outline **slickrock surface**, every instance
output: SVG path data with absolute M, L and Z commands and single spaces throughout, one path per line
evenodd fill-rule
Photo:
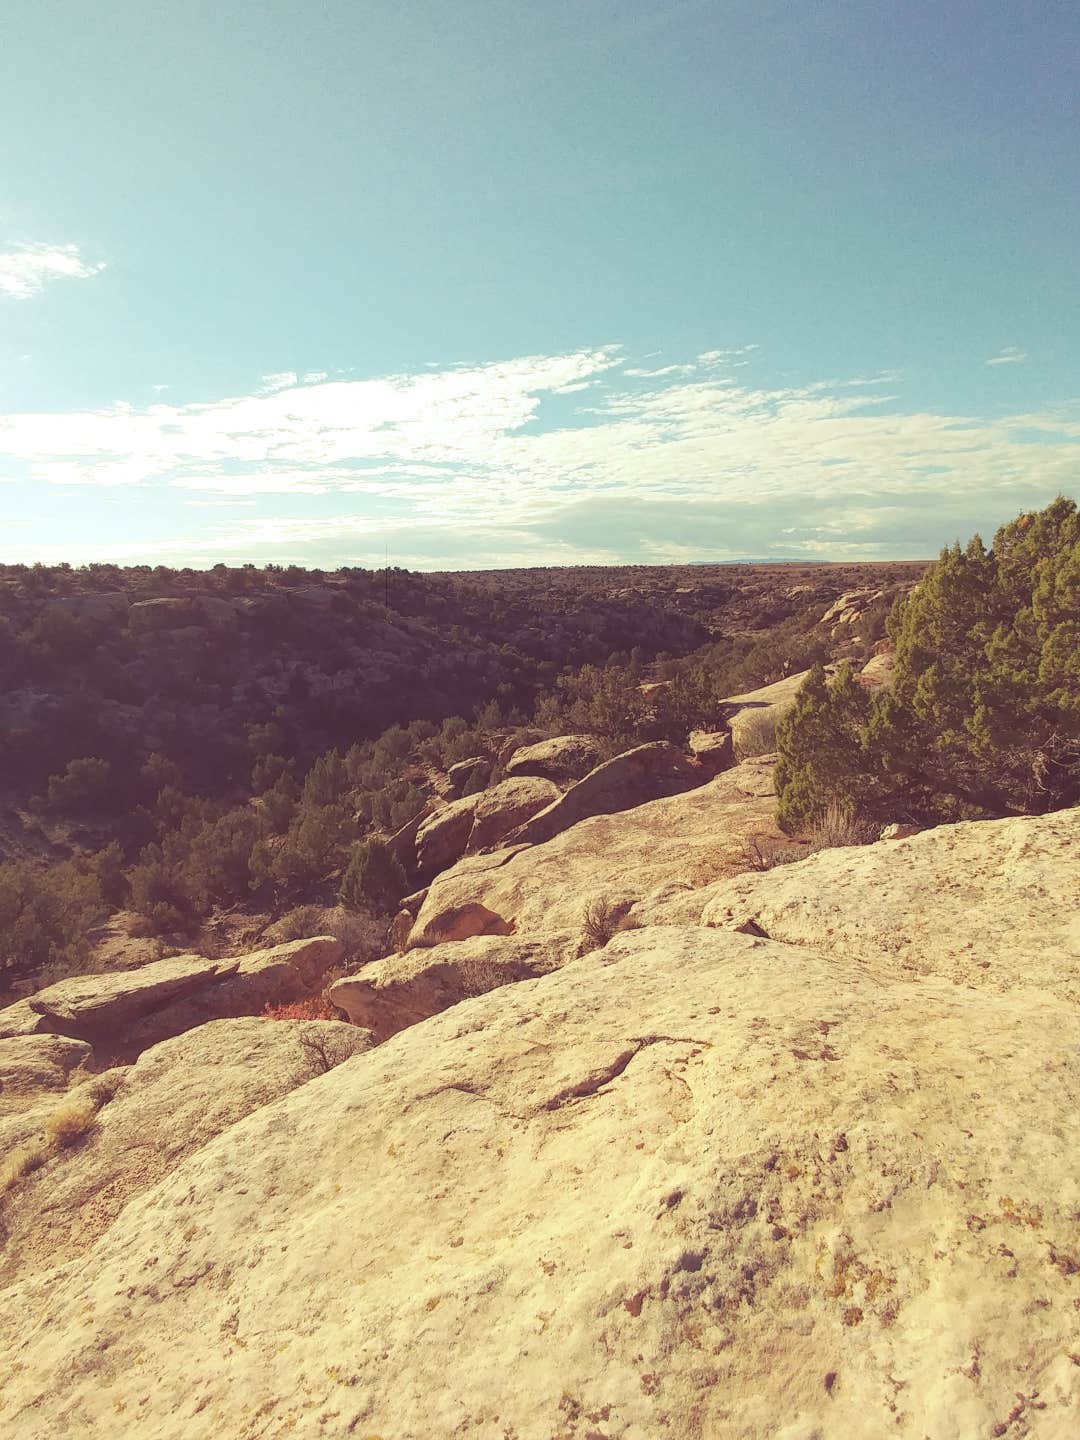
M 82 1038 L 107 1029 L 126 1024 L 235 970 L 236 962 L 209 960 L 199 956 L 185 955 L 153 962 L 135 970 L 74 977 L 60 981 L 30 997 L 30 1009 L 41 1015 L 49 1030 Z
M 326 972 L 342 960 L 343 946 L 334 936 L 319 936 L 289 942 L 228 960 L 209 960 L 193 954 L 157 961 L 129 971 L 85 975 L 65 979 L 0 1012 L 0 1038 L 44 1031 L 87 1040 L 106 1053 L 120 1053 L 130 1059 L 141 1049 L 215 1019 L 259 1014 L 267 1004 L 294 1000 L 318 989 Z
M 390 956 L 367 966 L 359 974 L 338 980 L 331 988 L 330 999 L 358 1025 L 370 1030 L 377 1042 L 467 999 L 507 984 L 538 977 L 562 966 L 577 955 L 578 938 L 570 934 L 534 940 L 495 936 L 479 936 Z
M 248 1115 L 130 1201 L 91 1250 L 0 1292 L 0 1427 L 11 1440 L 67 1435 L 183 1440 L 359 1436 L 401 1440 L 706 1437 L 710 1440 L 1018 1436 L 1065 1440 L 1080 1414 L 1076 1303 L 1079 1291 L 1080 1018 L 1074 1005 L 1035 987 L 1003 994 L 930 977 L 909 981 L 865 962 L 708 928 L 659 928 L 626 934 L 560 971 L 465 1002 Z
M 543 843 L 588 817 L 622 812 L 659 798 L 686 791 L 700 785 L 705 777 L 700 769 L 691 764 L 677 747 L 665 741 L 656 741 L 634 747 L 597 766 L 556 800 L 508 836 L 509 842 Z
M 0 1039 L 0 1117 L 20 1111 L 37 1102 L 43 1093 L 63 1091 L 69 1087 L 72 1075 L 85 1065 L 92 1055 L 92 1047 L 85 1042 L 51 1034 L 36 1034 Z
M 616 814 L 587 818 L 545 843 L 466 859 L 436 878 L 429 889 L 410 937 L 412 945 L 438 942 L 448 934 L 447 918 L 473 905 L 478 921 L 493 913 L 512 926 L 519 937 L 580 930 L 586 905 L 602 898 L 615 906 L 647 897 L 660 886 L 692 887 L 739 868 L 738 854 L 747 834 L 758 834 L 779 846 L 791 843 L 775 827 L 774 756 L 744 762 L 695 789 Z M 455 938 L 481 932 L 459 925 Z
M 183 1160 L 240 1119 L 342 1061 L 371 1047 L 368 1032 L 338 1021 L 280 1021 L 246 1018 L 216 1021 L 145 1052 L 133 1066 L 115 1068 L 68 1091 L 68 1103 L 91 1097 L 99 1109 L 84 1135 L 68 1149 L 55 1149 L 42 1167 L 23 1177 L 0 1202 L 4 1244 L 0 1253 L 0 1287 L 18 1277 L 84 1253 L 104 1233 L 129 1201 L 171 1174 Z M 39 1129 L 62 1101 L 51 1095 L 43 1098 L 36 1111 L 19 1115 L 20 1139 Z M 5 1429 L 0 1408 L 0 1433 Z
M 900 840 L 824 852 L 795 864 L 719 882 L 691 896 L 682 894 L 645 910 L 649 924 L 688 920 L 695 910 L 705 924 L 730 929 L 751 920 L 772 939 L 802 945 L 862 963 L 876 973 L 918 977 L 932 974 L 982 988 L 1038 987 L 1080 1002 L 1080 807 L 1044 816 L 943 826 Z

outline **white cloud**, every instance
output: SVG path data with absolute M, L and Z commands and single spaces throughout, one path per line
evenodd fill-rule
M 0 295 L 16 299 L 34 298 L 50 281 L 66 278 L 82 279 L 91 277 L 106 269 L 105 262 L 91 264 L 83 260 L 77 245 L 52 246 L 43 244 L 22 245 L 0 254 Z
M 985 361 L 986 366 L 995 366 L 1025 363 L 1028 358 L 1027 353 L 1018 347 L 1010 346 L 1002 349 L 998 355 Z
M 226 505 L 256 501 L 252 524 L 168 542 L 170 555 L 264 558 L 287 555 L 298 563 L 375 563 L 385 537 L 407 565 L 582 563 L 682 555 L 794 554 L 923 553 L 944 524 L 949 540 L 985 523 L 1075 487 L 1080 406 L 1000 417 L 904 410 L 894 374 L 769 387 L 740 382 L 733 350 L 628 376 L 617 347 L 602 348 L 361 380 L 276 376 L 252 394 L 187 405 L 114 406 L 93 412 L 0 415 L 0 475 L 61 485 L 156 486 Z M 298 521 L 299 506 L 326 510 L 338 496 L 335 518 Z M 276 497 L 296 501 L 292 517 L 266 516 Z

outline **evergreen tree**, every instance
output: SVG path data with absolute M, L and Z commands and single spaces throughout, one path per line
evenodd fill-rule
M 849 681 L 828 686 L 815 668 L 789 717 L 778 728 L 778 790 L 782 823 L 791 828 L 811 819 L 835 798 L 882 817 L 903 815 L 922 820 L 949 820 L 1015 813 L 1038 813 L 1080 802 L 1080 518 L 1075 503 L 1060 497 L 1042 512 L 1022 515 L 999 531 L 989 552 L 979 539 L 949 548 L 889 617 L 888 631 L 896 652 L 893 690 L 859 707 Z
M 395 908 L 407 887 L 407 880 L 400 864 L 380 841 L 369 839 L 361 842 L 355 847 L 340 886 L 339 899 L 342 905 L 351 910 L 369 910 L 383 914 Z

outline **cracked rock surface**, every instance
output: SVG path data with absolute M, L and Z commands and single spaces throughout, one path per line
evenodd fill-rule
M 690 924 L 628 932 L 557 971 L 460 1003 L 245 1116 L 130 1199 L 94 1245 L 0 1291 L 0 1431 L 12 1440 L 68 1435 L 180 1440 L 361 1436 L 397 1440 L 655 1440 L 809 1440 L 813 1437 L 1068 1437 L 1080 1412 L 1077 1318 L 1080 1295 L 1080 1017 L 1050 973 L 1010 990 L 874 965 L 864 957 Z

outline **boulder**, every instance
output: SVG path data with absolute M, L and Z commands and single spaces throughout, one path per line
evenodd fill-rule
M 46 610 L 53 612 L 61 612 L 100 625 L 109 625 L 123 620 L 130 605 L 125 592 L 99 592 L 52 598 L 46 602 Z
M 197 613 L 192 599 L 163 597 L 137 601 L 130 606 L 127 613 L 129 627 L 135 632 L 143 634 L 190 627 Z
M 810 672 L 803 671 L 752 691 L 728 697 L 722 702 L 727 709 L 727 722 L 732 732 L 736 756 L 742 758 L 772 752 L 775 748 L 775 729 L 777 721 L 791 708 L 799 691 Z M 836 666 L 826 666 L 827 673 L 832 673 Z
M 146 1051 L 133 1066 L 116 1068 L 69 1091 L 69 1103 L 88 1097 L 97 1110 L 77 1146 L 52 1150 L 44 1165 L 21 1178 L 5 1198 L 4 1221 L 7 1242 L 0 1259 L 0 1286 L 36 1266 L 56 1264 L 85 1252 L 134 1198 L 166 1177 L 186 1157 L 245 1116 L 372 1045 L 370 1036 L 361 1029 L 336 1021 L 280 1021 L 246 1018 L 216 1021 Z M 37 1113 L 42 1122 L 57 1107 L 55 1098 Z
M 27 1036 L 45 1032 L 47 1028 L 45 1017 L 31 1008 L 28 998 L 24 998 L 0 1010 L 0 1040 L 18 1036 Z
M 659 887 L 671 887 L 687 900 L 685 923 L 697 923 L 706 892 L 697 887 L 746 867 L 743 855 L 748 836 L 759 836 L 763 845 L 790 845 L 776 826 L 772 759 L 747 761 L 695 789 L 615 814 L 585 819 L 546 843 L 499 850 L 487 855 L 468 856 L 435 879 L 427 892 L 408 943 L 424 945 L 483 932 L 470 926 L 500 922 L 518 936 L 530 938 L 551 933 L 580 932 L 585 908 L 596 902 L 636 905 L 635 918 Z
M 523 729 L 508 735 L 500 746 L 497 757 L 498 763 L 505 767 L 517 751 L 525 747 L 535 744 L 543 739 L 539 732 L 531 729 Z
M 117 1052 L 135 1054 L 148 1047 L 218 1019 L 260 1015 L 268 1007 L 304 998 L 319 991 L 328 971 L 342 963 L 345 946 L 334 936 L 322 936 L 285 943 L 238 958 L 234 970 L 204 987 L 154 1010 L 125 1028 L 117 1043 Z
M 467 999 L 505 985 L 552 972 L 577 954 L 577 936 L 567 935 L 528 941 L 498 936 L 479 936 L 390 956 L 365 968 L 363 973 L 338 980 L 330 990 L 332 1002 L 345 1012 L 354 1023 L 370 1031 L 378 1044 L 392 1035 Z
M 62 1036 L 50 1034 L 33 1034 L 0 1039 L 0 1116 L 26 1108 L 40 1099 L 43 1094 L 63 1091 L 72 1083 L 72 1079 L 91 1058 L 93 1049 L 88 1043 Z
M 467 847 L 468 851 L 480 851 L 496 845 L 513 830 L 559 798 L 559 789 L 552 781 L 528 775 L 522 775 L 509 778 L 477 794 L 472 826 Z
M 506 764 L 506 773 L 511 776 L 533 776 L 543 778 L 565 785 L 581 779 L 604 760 L 604 745 L 597 737 L 585 734 L 577 734 L 551 738 L 516 748 Z
M 561 796 L 508 836 L 510 843 L 542 843 L 586 818 L 627 810 L 663 796 L 688 790 L 702 783 L 702 772 L 690 764 L 675 746 L 662 741 L 638 746 L 598 766 Z
M 1070 1436 L 1080 1405 L 1076 1328 L 1080 1013 L 1037 983 L 1003 995 L 983 985 L 899 976 L 893 968 L 725 931 L 681 927 L 631 932 L 559 971 L 469 1000 L 261 1107 L 194 1149 L 188 1132 L 251 1071 L 243 1062 L 225 1088 L 217 1064 L 195 1086 L 182 1065 L 136 1108 L 112 1147 L 126 1167 L 101 1218 L 86 1198 L 108 1195 L 97 1180 L 63 1195 L 51 1220 L 16 1229 L 5 1262 L 23 1267 L 18 1283 L 0 1291 L 0 1375 L 5 1437 L 124 1435 L 125 1440 L 220 1440 L 224 1436 L 565 1437 L 797 1440 L 813 1436 Z M 42 1190 L 57 1198 L 64 1165 L 102 1155 L 113 1101 L 101 1111 L 100 1133 L 36 1173 Z M 1049 952 L 1057 992 L 1069 963 Z
M 709 775 L 714 775 L 731 767 L 735 762 L 732 734 L 730 730 L 716 731 L 695 730 L 689 733 L 688 746 L 691 753 Z
M 416 865 L 419 875 L 430 878 L 450 866 L 464 853 L 470 836 L 477 797 L 469 796 L 454 801 L 426 817 L 418 827 L 415 840 Z
M 895 668 L 895 654 L 891 649 L 883 651 L 869 659 L 858 674 L 859 683 L 871 690 L 891 689 L 893 683 Z
M 486 783 L 491 771 L 490 761 L 486 757 L 478 756 L 461 761 L 449 766 L 446 773 L 450 791 L 455 798 L 460 797 L 466 786 L 473 780 L 478 780 L 482 783 Z
M 114 1035 L 134 1021 L 236 970 L 238 961 L 216 961 L 193 955 L 186 955 L 150 963 L 135 970 L 66 978 L 32 996 L 28 1000 L 29 1008 L 43 1018 L 43 1027 L 53 1032 L 92 1041 Z

